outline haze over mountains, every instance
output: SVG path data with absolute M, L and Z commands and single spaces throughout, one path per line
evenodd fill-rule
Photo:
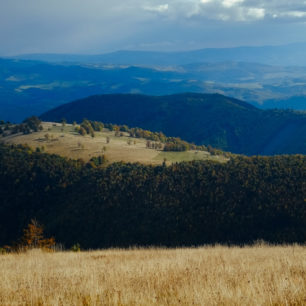
M 306 51 L 306 44 L 301 43 L 283 46 L 263 47 L 246 47 L 226 49 L 208 49 L 184 52 L 159 52 L 123 51 L 100 55 L 38 54 L 19 56 L 13 59 L 0 59 L 0 89 L 1 119 L 13 121 L 20 121 L 31 115 L 38 115 L 56 106 L 78 99 L 97 94 L 126 93 L 139 93 L 151 95 L 160 95 L 189 92 L 206 93 L 218 93 L 246 101 L 261 108 L 288 108 L 302 110 L 306 110 L 306 61 L 304 55 Z
M 268 65 L 287 66 L 306 66 L 306 60 L 305 56 L 306 50 L 306 43 L 296 43 L 287 45 L 273 46 L 251 47 L 219 48 L 209 48 L 191 51 L 170 52 L 136 51 L 120 51 L 97 55 L 60 54 L 28 54 L 16 56 L 17 59 L 37 60 L 51 62 L 97 63 L 106 63 L 119 65 L 121 64 L 130 65 L 153 66 L 164 66 L 173 65 L 178 66 L 193 63 L 234 61 L 259 63 Z
M 132 127 L 139 127 L 157 132 L 161 131 L 170 136 L 178 136 L 185 140 L 200 145 L 204 144 L 235 153 L 239 153 L 251 155 L 258 154 L 268 155 L 277 154 L 291 154 L 295 153 L 306 154 L 306 114 L 291 111 L 269 110 L 261 110 L 239 100 L 216 94 L 212 95 L 191 93 L 193 94 L 180 94 L 156 97 L 152 96 L 119 94 L 94 96 L 63 105 L 45 113 L 40 117 L 45 121 L 61 121 L 62 117 L 71 122 L 75 121 L 80 122 L 85 118 L 100 121 L 107 123 L 126 124 Z

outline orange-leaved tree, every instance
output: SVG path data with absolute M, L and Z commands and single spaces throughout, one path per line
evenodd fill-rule
M 24 234 L 21 240 L 21 246 L 27 249 L 36 248 L 44 248 L 49 249 L 53 246 L 55 245 L 55 240 L 53 237 L 49 238 L 45 238 L 43 234 L 43 226 L 38 223 L 36 219 L 32 219 L 28 226 L 23 230 Z

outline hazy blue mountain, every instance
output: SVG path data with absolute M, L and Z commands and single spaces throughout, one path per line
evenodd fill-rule
M 196 62 L 212 62 L 235 61 L 254 62 L 271 65 L 283 65 L 306 66 L 306 43 L 296 43 L 287 45 L 273 46 L 251 47 L 221 48 L 210 48 L 192 51 L 176 52 L 163 52 L 141 51 L 119 51 L 105 54 L 95 55 L 58 54 L 31 54 L 21 55 L 17 57 L 21 59 L 38 60 L 53 62 L 68 62 L 91 63 L 123 64 L 132 65 L 144 65 L 148 66 L 165 65 L 183 65 Z
M 306 109 L 306 97 L 304 96 L 292 96 L 291 98 L 285 99 L 266 100 L 261 106 L 261 108 L 266 109 L 272 109 L 276 108 L 283 109 L 290 109 L 301 110 L 305 111 Z M 256 107 L 256 103 L 252 103 L 255 105 Z
M 99 95 L 62 105 L 41 115 L 42 119 L 46 121 L 60 121 L 63 117 L 70 122 L 76 121 L 81 122 L 84 118 L 101 121 L 107 123 L 125 124 L 139 127 L 154 131 L 161 131 L 170 136 L 178 136 L 185 140 L 199 144 L 211 145 L 217 148 L 236 153 L 241 153 L 250 155 L 259 154 L 267 155 L 297 153 L 306 154 L 306 114 L 291 111 L 279 110 L 261 110 L 239 100 L 216 94 L 215 95 L 188 93 L 164 96 L 126 95 L 122 94 L 106 95 Z

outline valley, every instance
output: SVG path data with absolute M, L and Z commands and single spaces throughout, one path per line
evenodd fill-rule
M 118 55 L 118 60 L 123 59 L 122 63 L 106 58 L 96 62 L 68 61 L 74 58 L 67 56 L 65 61 L 61 61 L 60 56 L 55 62 L 44 61 L 38 61 L 39 57 L 24 57 L 28 60 L 20 58 L 16 59 L 0 58 L 0 86 L 1 118 L 15 122 L 19 122 L 31 115 L 38 115 L 60 105 L 79 99 L 98 94 L 137 93 L 147 95 L 165 95 L 190 92 L 201 93 L 219 94 L 246 101 L 257 107 L 264 109 L 272 108 L 306 110 L 306 67 L 282 66 L 250 62 L 244 62 L 240 60 L 225 60 L 209 62 L 204 56 L 200 59 L 194 58 L 186 63 L 177 65 L 169 64 L 141 65 L 122 58 Z M 146 63 L 153 63 L 151 60 Z

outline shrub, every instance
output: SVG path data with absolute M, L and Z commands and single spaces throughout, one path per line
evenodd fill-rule
M 0 247 L 0 255 L 6 254 L 7 252 L 5 248 Z
M 80 252 L 81 250 L 80 244 L 78 243 L 74 244 L 71 248 L 71 251 L 76 252 Z

